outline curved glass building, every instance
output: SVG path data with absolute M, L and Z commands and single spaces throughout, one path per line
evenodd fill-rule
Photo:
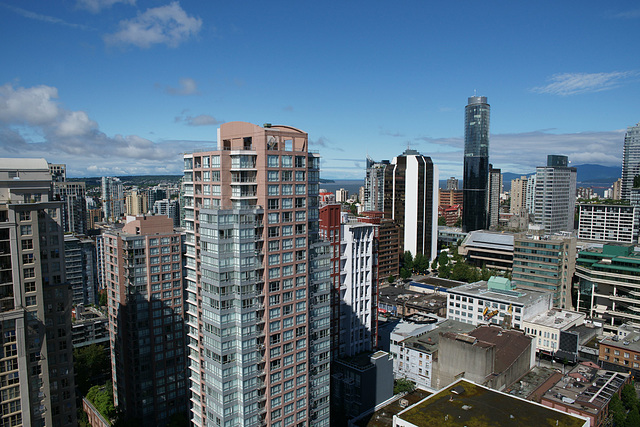
M 490 106 L 487 102 L 487 98 L 483 96 L 468 97 L 468 104 L 465 108 L 465 141 L 463 183 L 463 213 L 462 224 L 464 232 L 487 228 L 488 179 L 489 175 L 489 130 Z

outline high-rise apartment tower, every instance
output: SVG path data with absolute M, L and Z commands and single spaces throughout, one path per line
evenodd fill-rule
M 182 234 L 173 228 L 173 221 L 167 217 L 159 216 L 128 216 L 124 227 L 108 229 L 103 233 L 105 284 L 108 296 L 109 326 L 113 385 L 115 405 L 130 419 L 138 419 L 143 426 L 165 426 L 172 414 L 187 412 L 188 407 L 185 344 L 182 262 Z
M 52 179 L 46 159 L 0 159 L 0 426 L 77 426 L 71 328 L 71 294 L 65 277 L 62 202 L 52 200 L 51 187 Z
M 635 176 L 640 175 L 640 122 L 633 126 L 628 127 L 625 135 L 623 153 L 622 174 L 621 197 L 624 200 L 630 200 L 630 194 L 633 187 Z
M 186 238 L 186 319 L 188 332 L 192 414 L 191 421 L 195 426 L 321 426 L 329 423 L 330 299 L 330 265 L 329 244 L 318 239 L 318 204 L 319 156 L 308 151 L 308 134 L 292 127 L 266 124 L 262 127 L 245 122 L 229 122 L 218 129 L 218 150 L 184 155 L 185 168 L 183 184 Z

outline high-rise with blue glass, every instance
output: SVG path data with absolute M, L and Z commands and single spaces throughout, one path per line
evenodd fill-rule
M 487 102 L 487 98 L 483 96 L 468 97 L 468 104 L 465 108 L 465 141 L 463 183 L 463 216 L 462 221 L 463 231 L 467 232 L 487 228 L 487 214 L 489 167 L 489 130 L 490 106 Z

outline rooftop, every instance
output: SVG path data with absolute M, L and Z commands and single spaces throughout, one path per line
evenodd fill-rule
M 46 159 L 42 158 L 0 158 L 0 170 L 5 170 L 14 171 L 19 170 L 23 171 L 30 170 L 44 170 L 49 171 L 49 167 Z
M 522 331 L 512 330 L 505 330 L 499 326 L 491 325 L 486 325 L 478 327 L 469 333 L 469 336 L 475 337 L 480 341 L 495 345 L 496 349 L 496 358 L 494 364 L 494 373 L 498 374 L 504 371 L 511 366 L 514 362 L 532 343 L 532 338 L 525 335 Z
M 449 294 L 460 294 L 477 298 L 490 299 L 508 304 L 525 305 L 530 305 L 534 302 L 546 296 L 550 292 L 541 290 L 526 288 L 528 289 L 516 289 L 516 291 L 505 292 L 488 289 L 487 281 L 480 281 L 478 282 L 463 285 L 449 289 Z
M 415 336 L 412 336 L 403 341 L 405 347 L 409 347 L 422 352 L 432 353 L 437 350 L 440 339 L 441 333 L 449 332 L 454 333 L 468 333 L 474 329 L 473 325 L 451 319 L 447 319 L 435 328 Z
M 586 315 L 578 312 L 553 308 L 530 319 L 526 322 L 534 323 L 541 326 L 552 327 L 563 330 L 572 323 L 581 318 L 584 319 Z
M 501 250 L 513 252 L 514 242 L 514 234 L 492 232 L 480 230 L 470 232 L 464 240 L 462 245 L 497 250 Z
M 601 343 L 602 344 L 614 347 L 631 350 L 631 351 L 640 352 L 640 333 L 636 332 L 632 332 L 623 337 L 613 336 L 615 337 L 608 337 L 602 340 Z
M 458 426 L 497 426 L 516 425 L 521 427 L 528 426 L 540 426 L 577 427 L 582 426 L 586 423 L 585 419 L 549 408 L 542 405 L 487 388 L 465 380 L 461 379 L 436 394 L 429 397 L 399 413 L 398 417 L 417 426 L 445 425 Z M 452 389 L 462 386 L 464 390 L 461 394 L 452 394 Z
M 587 412 L 594 415 L 607 406 L 612 396 L 625 384 L 628 379 L 628 375 L 599 369 L 597 365 L 587 362 L 579 364 L 545 392 L 542 398 L 550 401 L 561 402 L 565 405 L 571 405 L 582 411 Z
M 416 389 L 414 391 L 403 396 L 391 402 L 373 413 L 363 417 L 356 421 L 355 425 L 359 427 L 389 427 L 393 426 L 393 416 L 404 410 L 408 406 L 413 405 L 432 394 L 426 390 Z

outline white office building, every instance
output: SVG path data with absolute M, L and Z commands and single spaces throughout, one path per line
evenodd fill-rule
M 475 325 L 487 324 L 491 323 L 519 329 L 523 329 L 523 322 L 541 313 L 545 312 L 551 308 L 553 293 L 547 291 L 531 289 L 516 289 L 508 279 L 500 277 L 493 277 L 488 281 L 481 281 L 460 286 L 450 289 L 447 295 L 447 318 Z
M 584 204 L 579 204 L 579 222 L 578 239 L 593 240 L 609 242 L 633 243 L 638 234 L 637 225 L 633 223 L 638 207 L 634 206 L 624 205 Z

